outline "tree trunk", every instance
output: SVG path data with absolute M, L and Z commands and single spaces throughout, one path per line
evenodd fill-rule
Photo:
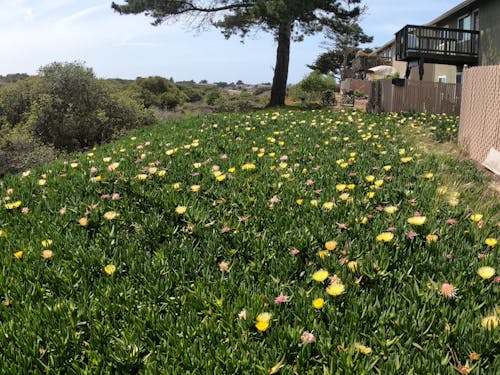
M 279 25 L 278 34 L 278 41 L 276 62 L 274 70 L 274 74 L 269 107 L 281 106 L 285 106 L 285 101 L 287 85 L 289 63 L 291 34 L 291 22 L 287 22 Z

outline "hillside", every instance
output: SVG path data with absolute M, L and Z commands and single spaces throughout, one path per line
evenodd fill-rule
M 410 135 L 434 142 L 455 137 L 457 119 L 444 116 L 383 114 L 375 116 L 355 111 L 281 111 L 225 114 L 174 121 L 128 133 L 119 141 L 5 178 L 0 183 L 0 246 L 2 250 L 0 282 L 0 355 L 3 373 L 83 373 L 181 373 L 204 374 L 261 373 L 427 373 L 456 374 L 456 370 L 494 373 L 500 369 L 498 246 L 500 199 L 492 192 L 485 201 L 482 195 L 489 181 L 471 164 L 423 150 Z

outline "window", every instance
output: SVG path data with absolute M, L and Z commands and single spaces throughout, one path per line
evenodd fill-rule
M 438 82 L 441 83 L 446 83 L 447 81 L 447 76 L 445 75 L 440 75 L 442 76 L 438 76 Z
M 471 30 L 472 23 L 472 18 L 470 14 L 468 14 L 458 19 L 457 28 L 463 30 Z M 458 40 L 470 40 L 470 34 L 468 33 L 459 33 L 458 38 Z

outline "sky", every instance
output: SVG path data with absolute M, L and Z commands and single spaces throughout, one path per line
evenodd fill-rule
M 176 81 L 187 80 L 217 82 L 234 82 L 241 80 L 246 83 L 256 83 L 271 82 L 276 54 L 276 43 L 269 33 L 259 32 L 246 38 L 243 43 L 237 36 L 226 40 L 219 30 L 213 28 L 199 32 L 193 32 L 186 23 L 165 23 L 159 26 L 151 26 L 152 19 L 142 15 L 120 15 L 111 9 L 111 0 L 0 0 L 0 75 L 15 73 L 37 74 L 39 68 L 52 62 L 69 62 L 78 61 L 93 69 L 97 77 L 132 79 L 157 75 L 172 78 Z M 397 31 L 407 24 L 423 24 L 429 22 L 464 0 L 364 0 L 363 4 L 369 7 L 360 22 L 366 34 L 374 36 L 373 42 L 362 47 L 379 47 L 392 39 Z M 306 65 L 313 63 L 316 57 L 325 51 L 323 35 L 307 36 L 303 42 L 292 43 L 289 70 L 289 83 L 297 83 L 310 72 Z

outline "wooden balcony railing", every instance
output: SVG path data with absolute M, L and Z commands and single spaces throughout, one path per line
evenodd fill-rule
M 403 61 L 417 60 L 422 58 L 429 63 L 438 63 L 456 65 L 478 65 L 479 61 L 479 31 L 466 30 L 412 25 L 407 25 L 396 33 L 396 60 Z

